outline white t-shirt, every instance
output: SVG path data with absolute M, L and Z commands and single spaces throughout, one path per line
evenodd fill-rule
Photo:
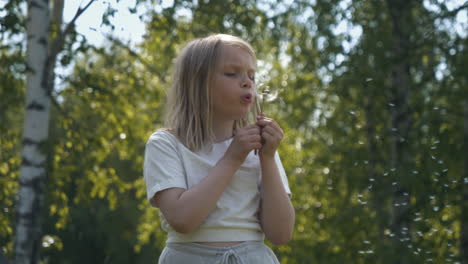
M 161 213 L 162 226 L 168 233 L 168 242 L 202 242 L 263 240 L 264 236 L 257 214 L 259 209 L 261 176 L 259 157 L 252 151 L 234 175 L 230 183 L 217 202 L 216 207 L 208 216 L 199 228 L 192 233 L 184 234 L 174 231 Z M 215 166 L 219 160 L 224 154 L 232 141 L 232 138 L 222 142 L 213 144 L 212 149 L 193 152 L 184 146 L 176 137 L 166 130 L 159 130 L 152 134 L 146 144 L 144 166 L 144 178 L 147 190 L 147 198 L 154 207 L 152 199 L 156 193 L 165 189 L 176 187 L 187 189 L 199 183 L 207 174 L 209 169 Z M 277 152 L 275 159 L 286 192 L 290 194 L 287 177 Z

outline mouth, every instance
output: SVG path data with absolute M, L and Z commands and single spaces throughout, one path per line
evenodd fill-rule
M 252 94 L 248 94 L 241 96 L 241 100 L 246 103 L 252 103 L 253 99 L 253 98 Z

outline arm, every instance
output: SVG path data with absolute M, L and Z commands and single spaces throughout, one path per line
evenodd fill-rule
M 262 227 L 265 234 L 272 243 L 277 245 L 282 244 L 286 244 L 291 238 L 294 225 L 295 213 L 289 197 L 285 190 L 279 174 L 279 172 L 275 162 L 274 157 L 261 157 L 262 179 L 262 191 L 261 220 Z
M 277 245 L 286 243 L 291 239 L 295 220 L 295 212 L 289 197 L 284 188 L 274 156 L 277 148 L 283 136 L 283 132 L 276 122 L 267 118 L 262 118 L 257 122 L 262 127 L 262 136 L 265 141 L 260 153 L 260 158 L 262 173 L 262 195 L 260 217 L 263 230 L 266 236 L 272 243 Z
M 187 190 L 180 188 L 170 188 L 157 193 L 154 198 L 156 205 L 158 206 L 168 222 L 176 232 L 187 233 L 194 231 L 205 219 L 215 207 L 217 201 L 229 183 L 232 176 L 241 164 L 236 161 L 223 157 L 218 162 L 208 173 L 208 175 L 198 184 Z
M 155 194 L 154 199 L 155 203 L 160 209 L 168 222 L 177 232 L 184 233 L 188 233 L 193 231 L 201 225 L 206 218 L 215 207 L 218 200 L 230 182 L 231 178 L 243 162 L 250 151 L 261 147 L 259 129 L 255 124 L 238 130 L 231 144 L 223 157 L 217 163 L 214 167 L 209 170 L 207 176 L 198 184 L 187 190 L 180 188 L 172 188 L 161 191 Z

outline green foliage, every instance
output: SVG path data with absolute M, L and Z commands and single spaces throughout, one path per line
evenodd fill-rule
M 11 0 L 6 3 L 0 6 L 0 13 L 2 14 L 0 18 L 0 34 L 2 38 L 2 42 L 10 37 L 23 34 L 25 26 L 25 22 L 24 9 L 26 2 L 25 0 Z
M 78 62 L 66 88 L 59 95 L 62 99 L 60 111 L 53 113 L 55 128 L 52 133 L 54 139 L 53 170 L 49 185 L 48 198 L 50 205 L 50 224 L 46 226 L 46 233 L 59 237 L 64 248 L 59 250 L 47 249 L 44 253 L 53 259 L 62 260 L 72 263 L 85 260 L 91 263 L 110 261 L 114 263 L 127 263 L 139 258 L 142 252 L 156 259 L 158 251 L 149 251 L 146 246 L 160 240 L 161 232 L 157 226 L 151 225 L 153 229 L 149 230 L 146 223 L 140 232 L 148 232 L 152 234 L 139 234 L 140 218 L 148 217 L 148 210 L 152 210 L 146 202 L 142 176 L 144 145 L 156 122 L 160 121 L 162 91 L 158 87 L 158 81 L 139 65 L 133 64 L 124 50 L 113 47 L 110 51 L 100 50 L 89 54 L 96 59 L 92 61 L 83 59 Z M 94 250 L 87 250 L 85 254 L 77 256 L 73 254 L 76 243 Z M 138 241 L 145 240 L 145 236 L 152 236 L 154 241 L 147 240 L 144 246 Z
M 61 61 L 63 65 L 73 64 L 73 72 L 64 79 L 65 85 L 53 93 L 57 104 L 52 112 L 50 167 L 42 258 L 44 263 L 146 263 L 155 261 L 164 246 L 166 236 L 160 227 L 157 210 L 148 205 L 142 175 L 143 153 L 146 140 L 155 128 L 161 126 L 165 90 L 169 85 L 173 59 L 188 40 L 218 32 L 235 34 L 249 40 L 257 51 L 259 60 L 268 73 L 267 83 L 279 92 L 279 98 L 268 106 L 268 114 L 277 119 L 285 131 L 285 139 L 279 151 L 288 175 L 297 215 L 293 240 L 287 245 L 273 248 L 282 263 L 396 263 L 405 255 L 414 263 L 455 263 L 460 260 L 461 190 L 467 179 L 463 177 L 463 121 L 462 102 L 468 96 L 466 70 L 466 39 L 441 25 L 440 19 L 452 19 L 457 14 L 447 10 L 444 3 L 430 2 L 440 8 L 440 12 L 431 12 L 419 2 L 412 3 L 404 16 L 410 47 L 404 59 L 392 53 L 395 43 L 394 23 L 387 1 L 247 1 L 175 1 L 173 6 L 159 9 L 160 1 L 139 0 L 136 4 L 153 4 L 158 7 L 144 15 L 147 26 L 146 39 L 131 52 L 121 41 L 109 40 L 105 48 L 89 47 L 84 36 L 73 34 L 68 37 Z M 0 242 L 2 251 L 11 257 L 14 218 L 13 211 L 20 157 L 20 141 L 24 93 L 24 48 L 12 40 L 4 43 L 0 52 L 0 92 L 0 150 Z M 398 135 L 391 122 L 396 106 L 393 98 L 392 70 L 397 63 L 408 64 L 410 94 L 408 98 L 409 109 L 401 115 L 411 120 L 411 128 L 405 136 Z M 403 240 L 393 231 L 392 220 L 399 204 L 394 199 L 399 187 L 404 187 L 409 204 L 405 220 L 409 227 Z M 10 14 L 2 16 L 2 37 L 20 33 L 21 16 Z M 362 33 L 356 41 L 349 32 L 335 32 L 341 22 L 360 28 Z M 406 158 L 395 165 L 392 153 L 395 139 L 399 139 Z M 115 12 L 110 5 L 105 17 L 110 18 Z M 10 1 L 18 9 L 21 1 Z M 110 20 L 103 20 L 104 25 L 112 26 Z
M 13 231 L 15 197 L 19 186 L 17 182 L 21 160 L 20 152 L 21 148 L 21 144 L 20 140 L 22 132 L 23 114 L 23 104 L 25 95 L 24 66 L 24 53 L 20 46 L 16 45 L 13 41 L 2 41 L 0 48 L 0 82 L 0 188 L 0 253 L 11 256 L 13 245 Z M 5 36 L 8 32 L 2 32 Z M 16 32 L 16 27 L 12 30 Z

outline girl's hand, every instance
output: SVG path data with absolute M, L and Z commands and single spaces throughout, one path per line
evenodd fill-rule
M 281 128 L 274 120 L 263 115 L 257 116 L 257 121 L 256 125 L 258 125 L 261 129 L 261 134 L 263 145 L 260 151 L 260 155 L 263 157 L 274 157 L 276 151 L 280 143 L 283 138 L 283 131 Z
M 239 162 L 242 163 L 250 152 L 255 149 L 258 149 L 262 147 L 261 140 L 260 132 L 260 128 L 257 124 L 253 124 L 236 130 L 233 140 L 227 150 L 225 156 L 226 157 Z

